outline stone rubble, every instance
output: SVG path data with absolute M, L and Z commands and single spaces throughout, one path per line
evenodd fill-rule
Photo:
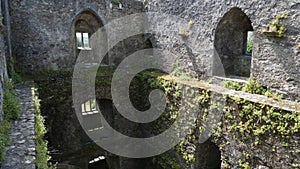
M 10 139 L 10 145 L 6 149 L 6 158 L 2 165 L 2 169 L 36 169 L 35 162 L 36 157 L 35 146 L 35 138 L 34 134 L 35 116 L 34 97 L 32 94 L 31 87 L 29 83 L 24 83 L 21 87 L 17 87 L 16 92 L 20 99 L 21 107 L 21 112 L 19 117 L 16 121 L 12 122 L 12 127 L 9 135 Z

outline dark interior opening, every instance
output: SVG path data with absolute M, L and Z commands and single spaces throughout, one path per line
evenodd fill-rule
M 218 146 L 209 140 L 206 141 L 206 142 L 199 144 L 197 144 L 196 151 L 196 168 L 207 169 L 221 169 L 221 153 Z

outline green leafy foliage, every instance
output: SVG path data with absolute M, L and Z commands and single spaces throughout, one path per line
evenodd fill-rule
M 236 90 L 241 91 L 242 91 L 254 94 L 264 95 L 264 96 L 272 98 L 278 100 L 283 99 L 283 95 L 281 94 L 277 94 L 272 92 L 265 87 L 260 84 L 259 82 L 252 79 L 248 79 L 250 80 L 245 84 L 243 84 L 243 85 L 237 82 L 229 81 L 231 80 L 226 80 L 224 86 L 227 88 Z
M 4 114 L 4 118 L 8 120 L 14 120 L 19 116 L 20 110 L 20 104 L 19 99 L 16 94 L 14 90 L 14 86 L 12 82 L 8 81 L 5 81 L 4 84 L 3 106 Z
M 252 53 L 253 45 L 253 41 L 249 41 L 248 43 L 247 41 L 247 53 Z
M 258 82 L 252 79 L 251 79 L 247 82 L 249 83 L 247 83 L 243 86 L 242 91 L 247 92 L 254 94 L 264 94 L 266 91 L 266 89 Z
M 39 169 L 54 169 L 57 167 L 54 165 L 48 164 L 48 162 L 51 158 L 52 157 L 48 155 L 48 144 L 47 140 L 44 139 L 44 135 L 45 135 L 47 131 L 45 125 L 45 120 L 41 114 L 40 109 L 40 101 L 36 93 L 38 91 L 35 91 L 34 101 L 35 105 L 36 112 L 35 121 L 35 133 L 36 153 L 36 162 L 35 160 L 36 168 Z
M 282 146 L 287 147 L 289 146 L 290 138 L 298 133 L 300 128 L 300 114 L 297 112 L 290 112 L 275 108 L 274 107 L 252 102 L 235 97 L 225 97 L 227 100 L 227 106 L 223 109 L 224 113 L 224 119 L 218 125 L 213 134 L 216 138 L 222 137 L 224 128 L 233 135 L 233 139 L 241 144 L 249 143 L 252 148 L 264 142 L 264 138 L 269 138 L 270 136 L 286 140 Z M 268 97 L 272 97 L 274 99 L 281 99 L 281 95 L 274 94 L 258 82 L 250 78 L 249 83 L 242 85 L 236 82 L 226 81 L 225 86 L 231 89 L 238 90 L 254 94 L 264 95 Z M 162 87 L 165 92 L 172 95 L 167 95 L 167 98 L 177 98 L 173 100 L 171 99 L 170 102 L 175 102 L 183 95 L 174 89 L 177 84 L 168 79 L 158 77 L 146 78 L 151 85 L 151 87 Z M 174 148 L 179 153 L 186 163 L 186 164 L 193 163 L 195 159 L 194 154 L 187 152 L 186 145 L 189 144 L 194 144 L 194 141 L 198 139 L 195 136 L 195 129 L 193 128 L 187 137 Z M 208 91 L 203 90 L 199 95 L 195 97 L 199 102 L 199 104 L 202 108 L 201 116 L 196 120 L 199 122 L 205 122 L 207 118 L 207 112 L 211 111 L 204 105 L 210 105 L 210 107 L 219 107 L 210 101 L 210 95 Z M 162 158 L 160 161 L 160 165 L 164 168 L 185 168 L 179 165 L 174 158 L 168 156 Z M 253 158 L 250 153 L 246 150 L 243 153 L 244 158 L 240 161 L 240 167 L 246 169 L 254 168 L 250 162 Z M 174 119 L 177 117 L 175 116 L 166 116 L 165 120 Z M 171 112 L 175 113 L 179 109 L 171 109 Z M 200 132 L 204 129 L 201 125 L 198 127 Z M 196 90 L 195 88 L 190 88 L 191 91 Z M 231 165 L 227 163 L 228 169 Z
M 223 108 L 224 117 L 221 123 L 219 123 L 213 137 L 222 137 L 224 131 L 229 132 L 233 135 L 233 139 L 241 144 L 249 143 L 254 147 L 263 142 L 265 138 L 269 138 L 270 136 L 279 137 L 283 139 L 287 139 L 287 143 L 289 142 L 288 138 L 299 133 L 300 125 L 300 115 L 296 112 L 288 112 L 265 105 L 257 103 L 253 103 L 239 98 L 228 97 L 226 97 L 228 104 Z M 167 129 L 173 121 L 177 118 L 180 106 L 180 101 L 182 97 L 182 88 L 183 86 L 176 83 L 171 79 L 163 78 L 163 75 L 157 72 L 150 72 L 139 73 L 137 82 L 138 87 L 131 87 L 131 91 L 138 91 L 142 93 L 129 93 L 135 96 L 131 96 L 130 99 L 139 101 L 136 105 L 150 106 L 148 102 L 141 104 L 141 100 L 147 100 L 144 96 L 148 96 L 149 92 L 154 89 L 162 89 L 165 93 L 167 100 L 167 113 L 162 115 L 155 123 L 152 129 L 157 129 L 162 132 L 161 128 L 155 126 L 166 126 Z M 211 92 L 190 87 L 187 90 L 192 97 L 196 90 L 200 90 L 199 94 L 194 97 L 199 103 L 199 105 L 191 105 L 188 103 L 185 105 L 194 106 L 201 106 L 201 110 L 197 119 L 192 119 L 191 122 L 198 123 L 196 127 L 191 129 L 190 134 L 173 149 L 179 153 L 181 159 L 187 164 L 191 164 L 195 161 L 195 157 L 193 153 L 187 151 L 187 145 L 196 143 L 196 131 L 203 130 L 201 122 L 206 121 L 208 113 L 211 110 L 205 106 L 217 107 L 215 103 L 211 103 L 210 93 Z M 235 82 L 227 81 L 224 85 L 230 89 L 239 90 L 255 94 L 260 94 L 269 97 L 273 97 L 277 96 L 263 86 L 252 79 L 247 84 L 243 85 Z M 177 162 L 177 159 L 171 156 L 165 154 L 158 157 L 158 162 L 162 168 L 169 169 L 182 169 L 187 167 Z M 240 161 L 240 168 L 244 168 L 247 169 L 253 167 L 249 161 L 253 158 L 250 153 L 246 149 L 243 153 L 244 159 Z M 47 143 L 42 142 L 40 150 L 44 153 L 48 151 L 44 148 Z M 49 157 L 43 155 L 43 166 Z M 226 167 L 224 168 L 231 168 L 230 164 L 223 161 Z M 45 131 L 42 127 L 39 133 L 43 133 Z M 288 146 L 291 144 L 283 144 L 282 146 Z M 132 97 L 135 97 L 139 99 L 132 99 Z M 52 86 L 50 90 L 54 90 Z M 178 75 L 181 71 L 180 69 Z
M 19 115 L 20 111 L 20 104 L 19 99 L 16 94 L 14 89 L 14 85 L 13 82 L 7 81 L 5 81 L 4 84 L 3 104 L 4 118 L 4 120 L 0 122 L 0 164 L 5 159 L 4 154 L 6 145 L 7 147 L 8 145 L 8 138 L 9 140 L 8 133 L 11 127 L 10 122 L 13 120 L 17 119 Z
M 183 169 L 181 165 L 177 163 L 177 161 L 173 159 L 168 156 L 164 155 L 162 155 L 159 161 L 160 166 L 164 169 Z
M 120 0 L 112 0 L 111 2 L 114 4 L 119 5 L 120 4 Z
M 247 36 L 247 49 L 246 50 L 247 54 L 252 54 L 253 44 L 253 31 L 248 31 Z
M 234 82 L 227 80 L 225 82 L 225 87 L 231 89 L 237 90 L 241 90 L 242 89 L 242 85 L 237 82 Z
M 4 159 L 5 161 L 5 157 L 4 155 L 5 149 L 8 144 L 8 133 L 11 127 L 10 122 L 6 120 L 4 120 L 0 122 L 0 165 L 1 167 L 1 163 Z
M 290 15 L 286 14 L 281 14 L 283 15 L 277 15 L 275 20 L 274 18 L 274 20 L 270 22 L 269 27 L 269 31 L 276 32 L 276 34 L 277 32 L 276 37 L 284 37 L 285 35 L 286 29 L 287 31 L 286 27 L 281 24 L 281 20 L 285 19 Z
M 22 81 L 22 77 L 21 75 L 23 74 L 23 70 L 16 62 L 16 57 L 14 56 L 9 60 L 8 60 L 7 64 L 8 72 L 10 76 L 16 84 L 17 83 L 18 83 Z

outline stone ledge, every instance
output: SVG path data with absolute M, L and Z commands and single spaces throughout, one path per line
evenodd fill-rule
M 158 77 L 161 78 L 165 80 L 170 80 L 175 81 L 178 83 L 186 85 L 193 87 L 202 89 L 214 92 L 232 97 L 236 97 L 253 102 L 271 106 L 277 108 L 288 111 L 293 112 L 300 112 L 300 103 L 282 99 L 283 100 L 276 100 L 272 98 L 269 98 L 265 96 L 256 94 L 253 94 L 241 91 L 238 91 L 226 88 L 218 85 L 212 84 L 210 84 L 206 82 L 194 80 L 182 80 L 173 76 L 167 75 L 162 75 Z

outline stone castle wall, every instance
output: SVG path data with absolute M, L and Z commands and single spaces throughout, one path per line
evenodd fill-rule
M 2 26 L 0 26 L 1 33 L 0 34 L 0 121 L 4 120 L 3 119 L 3 93 L 4 81 L 7 77 L 7 65 L 6 61 L 7 55 L 7 50 L 5 38 L 5 32 L 6 28 L 3 24 Z
M 0 34 L 0 121 L 4 120 L 3 119 L 3 93 L 4 81 L 6 77 L 7 79 L 7 73 L 6 56 L 6 48 L 4 36 L 3 34 Z
M 115 18 L 134 13 L 144 11 L 144 6 L 148 11 L 174 15 L 188 21 L 196 22 L 192 28 L 196 33 L 190 35 L 184 39 L 176 33 L 171 36 L 165 36 L 161 34 L 155 34 L 152 42 L 155 47 L 166 49 L 180 56 L 180 63 L 186 71 L 194 69 L 191 75 L 206 79 L 218 74 L 218 62 L 231 63 L 229 54 L 236 55 L 240 54 L 244 51 L 227 51 L 220 49 L 215 50 L 216 44 L 227 42 L 230 49 L 239 46 L 234 41 L 242 41 L 246 38 L 236 35 L 230 36 L 233 30 L 225 30 L 228 23 L 235 21 L 230 18 L 224 18 L 227 12 L 238 9 L 250 19 L 254 34 L 254 45 L 252 57 L 250 77 L 275 90 L 291 99 L 299 99 L 300 71 L 300 50 L 297 46 L 300 42 L 299 30 L 300 26 L 300 4 L 297 0 L 285 1 L 274 1 L 270 0 L 260 1 L 218 0 L 211 1 L 193 0 L 176 1 L 154 0 L 148 0 L 145 7 L 141 2 L 126 0 L 122 2 L 124 9 L 119 9 L 115 4 L 111 10 L 109 6 L 109 1 L 92 0 L 36 1 L 32 0 L 22 1 L 10 1 L 13 32 L 13 50 L 19 64 L 23 67 L 25 72 L 47 69 L 69 69 L 73 67 L 76 59 L 74 29 L 74 22 L 79 14 L 84 11 L 89 11 L 99 18 L 103 25 Z M 259 32 L 267 28 L 276 15 L 289 13 L 288 18 L 283 20 L 282 24 L 286 27 L 286 36 L 281 38 L 267 36 Z M 109 64 L 117 64 L 122 60 L 124 53 L 129 54 L 138 48 L 129 39 L 129 43 L 121 42 L 110 55 Z M 239 148 L 238 142 L 233 142 L 232 145 L 226 147 L 226 153 L 233 156 L 227 157 L 232 164 L 239 163 L 236 159 L 242 152 L 231 153 Z M 265 153 L 271 147 L 267 146 L 252 152 L 259 154 L 260 158 L 271 163 L 272 159 L 266 159 L 271 152 Z M 133 39 L 143 48 L 151 45 L 143 45 L 143 37 Z M 219 31 L 223 37 L 230 37 L 227 39 L 219 38 L 220 42 L 215 41 Z M 237 25 L 236 29 L 243 31 L 249 31 L 250 29 Z M 171 26 L 166 23 L 159 23 L 165 30 Z M 72 126 L 66 123 L 67 129 L 76 133 Z M 226 56 L 219 53 L 220 59 L 215 54 L 221 51 L 227 52 Z M 230 134 L 224 136 L 225 141 L 232 139 Z M 275 140 L 272 144 L 279 144 L 281 140 Z M 187 42 L 192 42 L 193 46 L 186 45 Z M 63 114 L 64 118 L 74 119 Z M 123 50 L 130 47 L 132 50 L 124 51 Z M 71 111 L 66 114 L 72 116 Z M 275 166 L 281 166 L 277 162 Z M 59 126 L 55 129 L 60 130 Z M 1 68 L 6 66 L 2 64 Z
M 250 19 L 254 32 L 254 44 L 252 56 L 251 71 L 250 76 L 264 85 L 270 87 L 271 89 L 283 94 L 290 99 L 299 99 L 300 71 L 299 61 L 300 57 L 299 48 L 300 36 L 299 32 L 300 12 L 300 5 L 299 1 L 249 1 L 227 0 L 201 1 L 199 0 L 191 1 L 177 1 L 149 0 L 147 6 L 149 11 L 162 13 L 177 16 L 187 21 L 185 22 L 194 21 L 195 23 L 191 31 L 196 29 L 197 33 L 193 33 L 184 39 L 178 34 L 173 37 L 155 34 L 156 45 L 180 56 L 180 63 L 187 70 L 195 70 L 193 74 L 203 79 L 209 78 L 220 74 L 216 74 L 220 68 L 215 60 L 219 61 L 224 59 L 226 64 L 226 58 L 216 59 L 216 52 L 223 51 L 216 48 L 216 34 L 223 31 L 219 27 L 221 21 L 225 24 L 233 20 L 223 17 L 233 9 L 239 8 Z M 261 168 L 292 168 L 293 165 L 298 164 L 299 155 L 292 149 L 298 146 L 297 140 L 299 139 L 296 135 L 289 139 L 290 143 L 286 148 L 281 145 L 284 141 L 276 136 L 270 136 L 265 140 L 263 144 L 256 147 L 249 146 L 254 139 L 246 143 L 242 143 L 241 138 L 235 139 L 233 132 L 229 132 L 224 125 L 222 131 L 223 140 L 215 141 L 219 147 L 222 143 L 229 144 L 220 148 L 223 162 L 222 168 L 241 168 L 239 161 L 243 158 L 243 151 L 249 150 L 254 158 L 252 167 Z M 289 13 L 288 18 L 282 20 L 282 24 L 287 28 L 286 36 L 281 38 L 267 36 L 260 32 L 268 27 L 278 14 L 284 14 Z M 239 41 L 234 34 L 226 34 L 226 30 L 224 30 L 225 37 L 230 37 L 224 44 Z M 206 145 L 202 145 L 200 154 L 196 161 L 196 166 L 202 163 L 201 158 L 205 152 Z M 173 26 L 166 23 L 160 27 L 168 29 Z M 224 163 L 227 159 L 229 163 L 228 167 Z M 194 44 L 194 49 L 192 49 L 190 44 Z M 235 62 L 232 60 L 227 60 L 227 62 Z M 187 28 L 187 24 L 181 26 Z M 272 147 L 278 147 L 275 151 Z M 239 24 L 235 29 L 239 29 Z M 281 159 L 284 156 L 288 158 Z
M 227 64 L 235 64 L 236 74 L 248 74 L 255 79 L 290 98 L 291 99 L 299 99 L 299 78 L 300 50 L 299 45 L 300 41 L 299 28 L 299 2 L 295 1 L 251 1 L 247 2 L 235 0 L 195 1 L 174 1 L 150 0 L 144 3 L 137 1 L 120 1 L 123 5 L 123 9 L 119 9 L 118 5 L 114 4 L 111 10 L 109 1 L 85 0 L 50 1 L 38 1 L 29 0 L 25 1 L 10 1 L 13 33 L 13 50 L 19 64 L 24 68 L 25 72 L 34 70 L 53 69 L 69 69 L 73 67 L 76 59 L 75 39 L 74 30 L 74 22 L 79 14 L 84 11 L 89 11 L 99 18 L 103 25 L 116 18 L 130 14 L 145 11 L 156 12 L 178 16 L 188 22 L 190 20 L 195 22 L 193 29 L 195 33 L 190 35 L 187 39 L 183 40 L 178 34 L 171 36 L 165 36 L 161 34 L 156 35 L 153 43 L 157 46 L 167 49 L 181 57 L 180 63 L 187 69 L 194 69 L 194 75 L 203 78 L 217 75 L 220 70 L 217 60 L 221 59 L 225 70 L 227 69 Z M 245 72 L 238 65 L 250 62 L 246 59 L 232 59 L 231 55 L 241 54 L 239 47 L 234 41 L 241 42 L 244 38 L 238 37 L 238 34 L 232 34 L 232 31 L 226 30 L 226 22 L 230 22 L 230 18 L 224 18 L 225 14 L 235 7 L 239 8 L 249 19 L 254 32 L 254 44 L 251 69 Z M 286 28 L 286 37 L 281 38 L 273 37 L 269 37 L 259 32 L 262 30 L 267 29 L 271 21 L 275 19 L 276 14 L 289 14 L 288 18 L 283 20 L 282 23 Z M 109 64 L 118 64 L 125 57 L 124 54 L 129 54 L 128 50 L 135 48 L 135 42 L 130 41 L 127 43 L 122 43 L 115 47 L 112 53 L 111 51 Z M 232 50 L 227 52 L 222 49 L 215 49 L 218 43 L 227 44 Z M 171 26 L 163 23 L 159 23 L 165 30 Z M 135 39 L 140 44 L 145 40 L 141 37 Z M 243 24 L 242 20 L 234 29 L 246 29 L 244 28 L 239 28 L 239 24 Z M 192 43 L 192 46 L 187 45 L 186 43 Z M 225 57 L 220 51 L 224 51 Z M 221 39 L 217 34 L 220 32 Z M 222 27 L 221 20 L 225 26 Z M 225 40 L 221 37 L 228 37 Z M 220 57 L 216 56 L 216 52 Z
M 196 74 L 202 78 L 211 77 L 220 69 L 219 65 L 215 65 L 214 61 L 215 57 L 214 48 L 218 42 L 215 42 L 216 34 L 218 31 L 227 33 L 221 29 L 217 31 L 218 25 L 226 13 L 235 7 L 239 8 L 243 13 L 247 15 L 251 22 L 254 32 L 254 45 L 252 57 L 251 71 L 250 76 L 262 83 L 263 85 L 268 86 L 292 99 L 299 99 L 299 86 L 300 68 L 299 64 L 300 56 L 300 48 L 296 46 L 300 43 L 299 25 L 300 17 L 299 11 L 300 7 L 299 1 L 249 1 L 227 0 L 202 1 L 198 0 L 194 1 L 177 1 L 149 0 L 147 6 L 149 12 L 157 12 L 177 16 L 189 22 L 190 20 L 195 22 L 194 26 L 192 30 L 198 33 L 190 34 L 184 41 L 178 34 L 174 37 L 159 35 L 154 36 L 157 42 L 156 45 L 166 49 L 182 57 L 180 62 L 187 69 L 195 69 Z M 258 32 L 269 27 L 270 21 L 274 20 L 277 14 L 286 14 L 290 14 L 287 19 L 282 20 L 282 24 L 287 28 L 286 37 L 280 38 L 274 37 L 270 37 Z M 225 44 L 240 40 L 232 34 L 228 34 L 229 39 L 222 42 Z M 171 27 L 167 23 L 161 26 L 167 29 Z M 186 48 L 187 44 L 193 44 L 192 47 Z M 227 62 L 233 63 L 229 56 Z M 231 21 L 226 18 L 225 23 Z M 242 21 L 237 24 L 237 30 L 239 25 Z M 236 51 L 229 51 L 234 54 Z M 181 27 L 187 27 L 185 24 Z M 223 61 L 226 62 L 226 57 Z
M 235 0 L 199 1 L 176 1 L 176 2 L 157 0 L 150 0 L 145 3 L 134 1 L 122 1 L 123 9 L 119 9 L 118 5 L 114 4 L 111 10 L 108 1 L 91 1 L 87 0 L 83 1 L 35 1 L 31 0 L 27 1 L 10 1 L 13 32 L 13 50 L 20 65 L 27 71 L 49 69 L 72 69 L 76 59 L 74 30 L 73 29 L 74 19 L 83 11 L 90 11 L 100 18 L 103 25 L 115 18 L 138 12 L 144 11 L 144 7 L 151 12 L 156 12 L 173 15 L 177 16 L 187 21 L 191 20 L 195 22 L 197 34 L 191 34 L 186 41 L 193 41 L 193 47 L 187 47 L 184 41 L 177 35 L 172 36 L 156 35 L 153 43 L 172 52 L 181 56 L 181 63 L 187 68 L 191 68 L 195 69 L 194 75 L 203 78 L 218 74 L 219 65 L 216 66 L 214 59 L 219 59 L 214 52 L 214 46 L 219 43 L 215 41 L 218 31 L 218 25 L 225 14 L 235 7 L 240 8 L 243 13 L 250 19 L 254 32 L 254 44 L 250 76 L 259 81 L 264 85 L 272 88 L 292 99 L 299 99 L 299 75 L 300 49 L 297 47 L 300 42 L 299 27 L 299 2 L 295 1 L 255 1 L 247 2 Z M 275 19 L 276 14 L 289 14 L 288 18 L 283 20 L 282 24 L 287 28 L 286 37 L 281 38 L 273 37 L 269 37 L 259 32 L 264 29 L 268 28 L 271 21 Z M 110 64 L 114 64 L 118 63 L 122 60 L 124 51 L 120 52 L 121 48 L 136 48 L 135 43 L 130 41 L 127 43 L 123 43 L 112 52 L 111 57 Z M 226 61 L 226 56 L 220 56 L 224 63 L 230 62 L 238 65 L 239 61 L 234 61 L 229 57 Z M 230 38 L 220 43 L 229 43 L 232 41 L 240 41 L 239 37 L 229 36 Z M 240 53 L 238 50 L 226 52 L 235 54 Z M 161 23 L 167 30 L 169 26 L 167 24 Z M 240 66 L 235 65 L 236 69 L 241 72 Z M 226 32 L 230 35 L 230 30 L 224 30 Z M 249 63 L 249 61 L 245 61 L 240 64 Z M 137 41 L 142 42 L 143 38 L 141 38 Z M 219 28 L 226 29 L 226 26 Z
M 72 69 L 76 59 L 75 42 L 74 22 L 79 14 L 86 11 L 88 11 L 97 17 L 103 26 L 112 19 L 126 15 L 143 11 L 143 5 L 141 2 L 129 0 L 121 1 L 123 7 L 121 10 L 117 4 L 113 4 L 111 10 L 110 5 L 110 1 L 96 0 L 59 0 L 53 1 L 49 0 L 43 1 L 28 0 L 26 1 L 10 1 L 13 39 L 12 41 L 14 54 L 16 56 L 18 63 L 23 67 L 25 72 L 47 69 L 57 70 L 58 69 Z

